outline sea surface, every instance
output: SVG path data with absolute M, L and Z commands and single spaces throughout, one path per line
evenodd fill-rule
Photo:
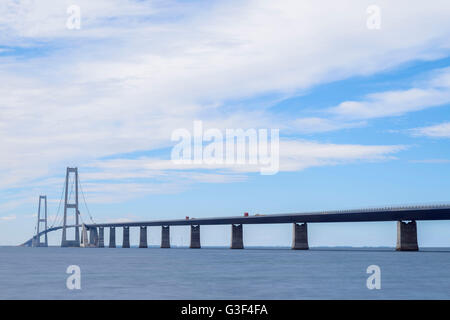
M 419 252 L 396 252 L 392 249 L 315 248 L 308 251 L 294 251 L 287 248 L 248 248 L 244 250 L 232 250 L 225 248 L 205 248 L 199 249 L 177 248 L 168 249 L 150 248 L 146 249 L 75 248 L 50 247 L 46 248 L 0 247 L 0 299 L 450 299 L 450 249 L 423 249 Z M 81 290 L 69 290 L 65 284 L 69 276 L 66 269 L 72 264 L 80 267 Z M 369 290 L 366 283 L 368 277 L 367 268 L 371 265 L 379 266 L 381 273 L 381 288 Z

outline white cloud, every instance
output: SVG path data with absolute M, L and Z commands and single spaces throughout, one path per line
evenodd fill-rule
M 10 47 L 19 46 L 24 58 L 0 57 L 0 143 L 4 152 L 0 158 L 0 189 L 20 187 L 63 171 L 65 166 L 82 165 L 106 156 L 169 147 L 172 129 L 191 126 L 194 119 L 201 119 L 218 127 L 275 127 L 283 124 L 275 123 L 269 110 L 228 110 L 226 102 L 273 93 L 289 97 L 317 84 L 379 72 L 411 60 L 438 58 L 448 53 L 450 33 L 449 6 L 447 1 L 424 2 L 420 1 L 379 1 L 383 13 L 381 30 L 374 32 L 366 28 L 366 9 L 369 3 L 358 1 L 327 1 L 318 6 L 312 1 L 227 1 L 204 4 L 200 7 L 190 4 L 133 1 L 127 0 L 76 1 L 82 11 L 82 30 L 65 29 L 66 9 L 72 1 L 24 1 L 0 3 L 0 46 Z M 338 155 L 355 153 L 353 160 L 382 158 L 396 147 L 347 146 L 327 145 L 335 156 L 323 157 L 288 153 L 289 170 L 327 163 L 338 163 L 349 159 Z M 317 119 L 315 126 L 327 131 L 343 125 Z M 387 99 L 409 102 L 391 92 L 388 97 L 376 95 L 368 98 L 383 102 Z M 298 142 L 299 150 L 322 149 L 314 143 Z M 408 95 L 428 101 L 430 92 L 412 91 Z M 196 180 L 223 181 L 219 175 L 196 176 Z M 130 190 L 150 192 L 155 188 L 129 185 Z M 121 167 L 124 173 L 115 172 L 125 178 L 131 168 Z M 304 127 L 309 120 L 298 120 Z M 436 103 L 447 98 L 444 94 Z
M 344 121 L 335 119 L 331 119 L 315 117 L 309 117 L 307 118 L 299 118 L 294 120 L 291 124 L 290 129 L 302 133 L 313 133 L 333 131 L 337 130 L 361 127 L 367 124 L 363 121 Z
M 16 215 L 9 215 L 7 216 L 0 216 L 0 221 L 9 221 L 14 220 L 16 219 Z
M 176 164 L 170 160 L 143 157 L 138 159 L 120 159 L 96 161 L 86 166 L 86 168 L 95 168 L 99 170 L 92 174 L 88 173 L 83 174 L 85 179 L 108 180 L 114 179 L 115 172 L 119 174 L 118 179 L 151 178 L 166 178 L 168 170 L 174 172 L 168 177 L 185 178 L 192 180 L 203 180 L 210 181 L 220 177 L 220 182 L 230 182 L 239 181 L 243 176 L 234 176 L 212 175 L 195 172 L 185 172 L 185 170 L 226 170 L 230 172 L 259 172 L 259 165 L 221 164 Z M 365 145 L 320 143 L 303 140 L 281 140 L 280 145 L 280 171 L 298 171 L 312 166 L 331 165 L 356 161 L 375 161 L 392 159 L 391 155 L 406 149 L 406 146 L 394 145 L 377 145 L 369 146 Z
M 139 221 L 139 219 L 136 215 L 129 213 L 128 213 L 121 217 L 111 218 L 106 220 L 107 223 L 117 223 L 128 222 Z
M 344 164 L 363 161 L 382 161 L 395 159 L 392 155 L 406 149 L 406 146 L 394 145 L 395 146 L 379 145 L 370 146 L 366 145 L 341 144 L 321 143 L 306 141 L 283 141 L 280 147 L 280 171 L 296 171 L 315 166 L 320 166 Z
M 397 90 L 375 93 L 367 95 L 363 101 L 346 101 L 328 110 L 333 114 L 342 118 L 355 120 L 356 119 L 367 119 L 402 115 L 406 113 L 450 103 L 450 68 L 447 68 L 435 71 L 434 76 L 429 80 L 420 84 L 420 87 L 416 87 L 405 90 Z
M 147 157 L 136 159 L 119 159 L 96 161 L 81 169 L 84 183 L 84 190 L 89 196 L 88 202 L 120 202 L 133 197 L 138 197 L 149 194 L 180 192 L 193 183 L 203 182 L 212 183 L 225 183 L 246 181 L 246 173 L 259 173 L 260 169 L 259 165 L 236 165 L 216 164 L 212 165 L 196 164 L 174 164 L 171 160 L 167 160 Z M 349 145 L 329 144 L 299 140 L 282 140 L 280 144 L 280 172 L 287 172 L 297 171 L 312 167 L 338 165 L 360 162 L 375 161 L 385 161 L 394 159 L 395 154 L 407 148 L 403 146 L 395 146 L 377 145 L 369 146 L 347 144 Z M 150 183 L 145 179 L 152 179 Z M 135 182 L 123 182 L 132 180 Z
M 405 90 L 395 90 L 373 93 L 366 95 L 361 101 L 345 101 L 334 107 L 326 109 L 328 118 L 314 117 L 299 118 L 291 121 L 288 129 L 303 133 L 318 133 L 365 126 L 369 119 L 386 117 L 399 116 L 407 113 L 421 110 L 432 107 L 441 106 L 450 103 L 450 68 L 436 69 L 429 75 L 427 80 L 417 83 L 416 86 Z
M 439 124 L 435 125 L 426 127 L 412 129 L 411 131 L 413 135 L 420 136 L 424 136 L 436 138 L 450 138 L 450 122 L 446 122 Z

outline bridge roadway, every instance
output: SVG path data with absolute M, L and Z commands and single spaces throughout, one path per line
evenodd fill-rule
M 124 228 L 124 242 L 123 247 L 129 247 L 129 227 L 140 227 L 141 231 L 140 242 L 140 247 L 147 247 L 147 226 L 162 226 L 162 240 L 161 247 L 170 247 L 169 226 L 191 226 L 191 248 L 200 248 L 200 225 L 232 225 L 232 244 L 230 248 L 243 249 L 243 233 L 242 224 L 276 224 L 293 223 L 293 249 L 308 249 L 307 230 L 307 223 L 357 222 L 398 221 L 397 236 L 397 250 L 418 250 L 416 220 L 450 220 L 450 205 L 432 205 L 428 206 L 377 208 L 350 210 L 297 213 L 276 214 L 245 216 L 202 218 L 127 222 L 86 224 L 65 226 L 68 228 L 83 227 L 91 232 L 90 246 L 97 246 L 99 238 L 101 239 L 101 246 L 103 246 L 103 229 L 110 227 L 113 233 L 110 237 L 110 247 L 115 247 L 115 228 Z M 39 236 L 64 228 L 59 225 L 40 232 Z M 25 242 L 21 246 L 32 246 L 35 237 Z M 96 231 L 100 230 L 100 237 Z
M 115 227 L 162 226 L 201 225 L 219 225 L 242 224 L 271 224 L 294 223 L 315 223 L 338 222 L 353 222 L 388 221 L 415 220 L 450 220 L 450 205 L 444 205 L 440 206 L 403 207 L 395 208 L 384 208 L 364 209 L 340 211 L 330 211 L 302 213 L 270 214 L 244 217 L 244 216 L 206 218 L 198 218 L 170 220 L 160 220 L 150 221 L 86 224 L 86 227 Z

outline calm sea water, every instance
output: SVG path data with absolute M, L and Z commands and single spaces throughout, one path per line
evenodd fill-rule
M 396 252 L 391 249 L 314 249 L 307 251 L 294 251 L 287 249 L 258 249 L 233 250 L 222 248 L 205 248 L 198 250 L 184 248 L 160 249 L 156 248 L 138 249 L 60 248 L 56 247 L 42 248 L 0 247 L 0 299 L 450 299 L 450 249 L 426 249 L 420 252 Z M 81 290 L 68 290 L 66 286 L 66 270 L 69 265 L 78 265 L 81 269 Z M 367 266 L 376 264 L 381 268 L 381 290 L 367 290 Z

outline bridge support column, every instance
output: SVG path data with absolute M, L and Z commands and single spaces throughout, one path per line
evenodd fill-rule
M 307 224 L 305 223 L 297 224 L 299 223 L 294 223 L 293 226 L 293 234 L 292 249 L 297 250 L 309 250 L 308 241 L 307 228 Z
M 89 244 L 90 247 L 97 247 L 98 245 L 98 237 L 97 228 L 95 227 L 91 228 L 89 230 L 90 235 Z
M 37 236 L 35 236 L 37 235 L 33 236 L 32 245 L 32 247 L 37 247 L 36 243 L 37 245 Z
M 191 225 L 191 233 L 190 248 L 201 248 L 200 239 L 200 225 Z
M 170 248 L 170 226 L 162 226 L 161 235 L 161 248 Z
M 140 241 L 139 248 L 148 248 L 147 241 L 147 227 L 145 226 L 141 226 L 140 229 Z
M 419 251 L 417 239 L 417 228 L 416 221 L 414 220 L 410 222 L 397 221 L 397 242 L 396 251 Z
M 231 249 L 242 249 L 244 248 L 243 243 L 243 225 L 241 224 L 236 225 L 232 224 L 232 236 L 231 245 Z
M 130 248 L 129 232 L 129 228 L 128 226 L 124 226 L 123 229 L 123 241 L 122 248 Z
M 110 227 L 109 242 L 109 248 L 116 248 L 116 242 L 115 240 L 116 236 L 115 238 L 116 232 L 115 227 Z
M 89 241 L 88 236 L 87 229 L 85 225 L 86 224 L 82 224 L 81 233 L 81 238 L 80 247 L 89 247 Z
M 99 227 L 98 245 L 99 248 L 104 248 L 104 227 Z

